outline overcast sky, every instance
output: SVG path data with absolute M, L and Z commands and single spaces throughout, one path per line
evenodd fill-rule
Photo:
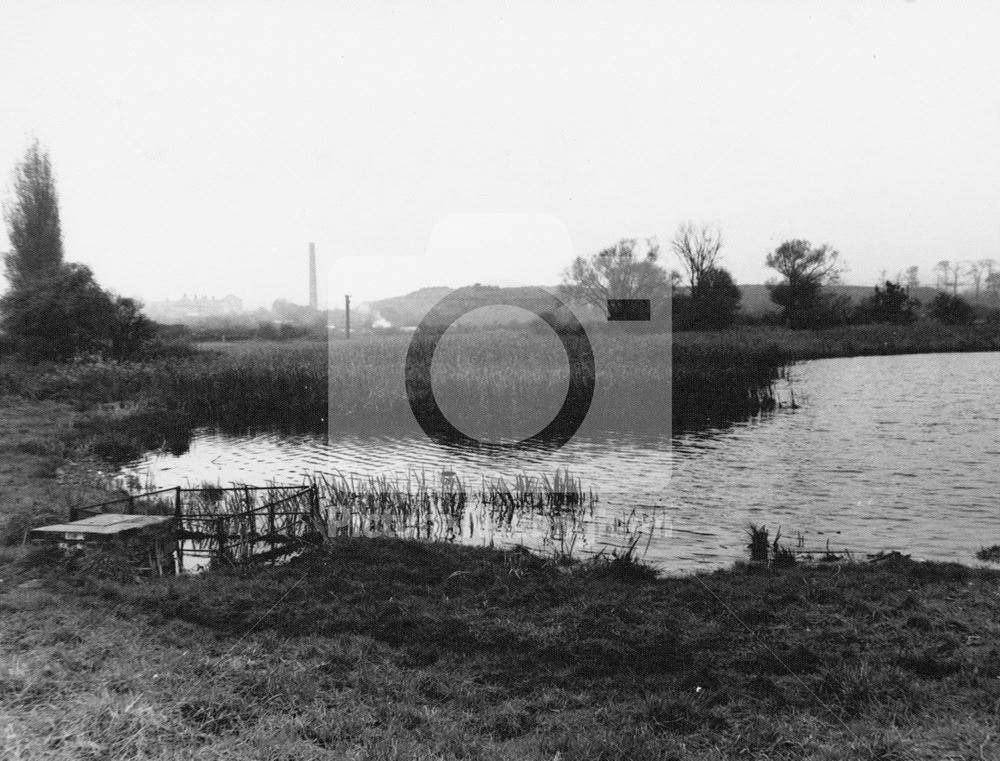
M 927 280 L 938 259 L 1000 258 L 1000 4 L 993 2 L 583 2 L 576 0 L 501 3 L 113 2 L 40 3 L 0 4 L 0 166 L 4 178 L 34 135 L 50 150 L 60 188 L 67 258 L 88 263 L 107 287 L 145 299 L 235 293 L 254 306 L 280 297 L 307 300 L 307 245 L 314 239 L 334 300 L 395 295 L 421 286 L 472 282 L 553 283 L 574 253 L 590 253 L 623 237 L 657 236 L 665 244 L 683 219 L 718 220 L 725 233 L 724 262 L 741 282 L 764 282 L 766 252 L 786 238 L 800 237 L 839 248 L 851 267 L 845 281 L 866 284 L 916 263 Z M 335 257 L 375 257 L 365 265 Z

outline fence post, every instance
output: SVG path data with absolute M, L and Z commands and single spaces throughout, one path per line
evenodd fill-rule
M 251 495 L 250 487 L 244 487 L 246 505 L 248 514 L 249 524 L 248 529 L 250 545 L 249 554 L 252 556 L 256 551 L 257 537 L 257 517 L 255 513 L 255 501 Z
M 181 487 L 175 487 L 174 511 L 175 525 L 175 550 L 177 561 L 177 570 L 179 574 L 184 572 L 182 541 L 180 535 L 183 530 L 182 495 Z
M 268 534 L 272 550 L 274 547 L 274 537 L 276 528 L 275 525 L 275 513 L 273 501 L 269 500 L 267 507 L 268 513 L 267 517 L 268 523 Z
M 79 519 L 78 508 L 75 506 L 70 506 L 70 520 L 71 522 L 75 521 Z
M 216 539 L 218 546 L 218 558 L 220 563 L 226 558 L 226 547 L 227 541 L 226 530 L 227 530 L 225 522 L 227 518 L 221 517 L 216 518 Z

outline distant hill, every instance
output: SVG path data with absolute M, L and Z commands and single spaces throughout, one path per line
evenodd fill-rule
M 426 287 L 402 296 L 392 297 L 371 302 L 369 304 L 379 318 L 389 322 L 395 327 L 414 326 L 418 324 L 423 317 L 435 303 L 453 290 L 448 287 Z
M 393 297 L 372 302 L 368 305 L 376 312 L 377 316 L 397 327 L 415 326 L 440 299 L 454 290 L 446 287 L 427 287 L 399 297 Z M 496 322 L 497 313 L 485 310 L 478 315 L 473 314 L 466 320 L 472 324 L 488 324 Z M 490 286 L 467 287 L 471 309 L 475 301 L 477 291 L 481 291 L 485 295 L 500 289 Z M 529 287 L 502 288 L 505 297 L 517 298 L 519 294 L 533 289 Z M 515 314 L 505 314 L 504 321 L 520 321 Z M 543 290 L 554 293 L 556 288 L 542 286 Z M 523 320 L 528 321 L 533 318 L 525 313 Z
M 388 298 L 370 302 L 369 306 L 383 319 L 397 327 L 417 325 L 427 312 L 443 297 L 454 289 L 446 287 L 427 287 L 402 296 Z M 741 304 L 743 314 L 760 314 L 778 311 L 779 307 L 772 302 L 766 285 L 760 284 L 739 285 L 742 297 Z M 837 285 L 827 287 L 824 291 L 850 297 L 853 302 L 858 303 L 874 294 L 874 286 Z M 923 303 L 931 302 L 938 290 L 929 286 L 911 289 L 911 295 Z M 520 288 L 503 289 L 510 294 L 515 294 Z M 555 287 L 543 287 L 544 289 L 554 293 Z M 483 321 L 490 322 L 488 314 Z M 476 321 L 473 315 L 472 322 Z

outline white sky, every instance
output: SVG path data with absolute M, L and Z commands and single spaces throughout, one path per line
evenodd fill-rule
M 993 2 L 590 2 L 575 0 L 499 3 L 38 2 L 0 4 L 0 176 L 12 167 L 34 135 L 49 148 L 59 180 L 67 258 L 90 264 L 107 287 L 149 299 L 232 292 L 256 306 L 279 297 L 307 300 L 307 243 L 314 239 L 323 266 L 338 256 L 412 257 L 433 250 L 420 265 L 360 267 L 350 283 L 333 282 L 332 304 L 346 291 L 364 298 L 393 295 L 421 286 L 496 281 L 553 284 L 572 253 L 590 253 L 623 237 L 657 236 L 666 244 L 680 220 L 718 220 L 726 233 L 725 263 L 741 282 L 763 282 L 765 252 L 790 236 L 834 244 L 852 266 L 846 282 L 866 283 L 918 263 L 926 280 L 938 259 L 1000 257 L 1000 6 Z

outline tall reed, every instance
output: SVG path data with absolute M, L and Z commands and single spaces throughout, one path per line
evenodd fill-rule
M 278 344 L 249 342 L 239 347 L 144 363 L 101 363 L 52 367 L 32 380 L 34 395 L 69 400 L 81 408 L 109 402 L 124 403 L 131 414 L 101 414 L 95 442 L 112 459 L 129 459 L 139 449 L 166 444 L 173 450 L 183 450 L 183 432 L 206 424 L 238 432 L 258 427 L 321 430 L 333 425 L 338 430 L 375 433 L 396 428 L 416 430 L 403 379 L 409 336 L 379 336 L 349 342 Z M 647 430 L 666 434 L 673 427 L 688 427 L 755 414 L 775 405 L 773 386 L 787 363 L 786 355 L 770 344 L 747 345 L 723 338 L 693 344 L 688 334 L 674 340 L 667 334 L 616 335 L 598 330 L 592 337 L 596 371 L 594 400 L 585 427 L 595 431 Z M 563 398 L 568 368 L 551 357 L 551 340 L 528 331 L 498 330 L 455 335 L 456 350 L 447 352 L 436 376 L 434 394 L 475 410 L 518 410 L 517 404 L 538 398 Z M 666 378 L 666 363 L 672 349 L 672 368 Z
M 321 504 L 340 532 L 454 540 L 463 534 L 463 519 L 488 521 L 495 527 L 510 526 L 520 518 L 541 516 L 550 520 L 555 528 L 573 522 L 592 510 L 597 498 L 593 491 L 584 489 L 580 480 L 567 471 L 557 470 L 552 476 L 517 474 L 511 483 L 501 477 L 483 478 L 479 491 L 467 490 L 461 478 L 452 471 L 443 471 L 435 478 L 428 477 L 426 471 L 413 469 L 405 475 L 314 474 L 309 482 L 318 485 Z

